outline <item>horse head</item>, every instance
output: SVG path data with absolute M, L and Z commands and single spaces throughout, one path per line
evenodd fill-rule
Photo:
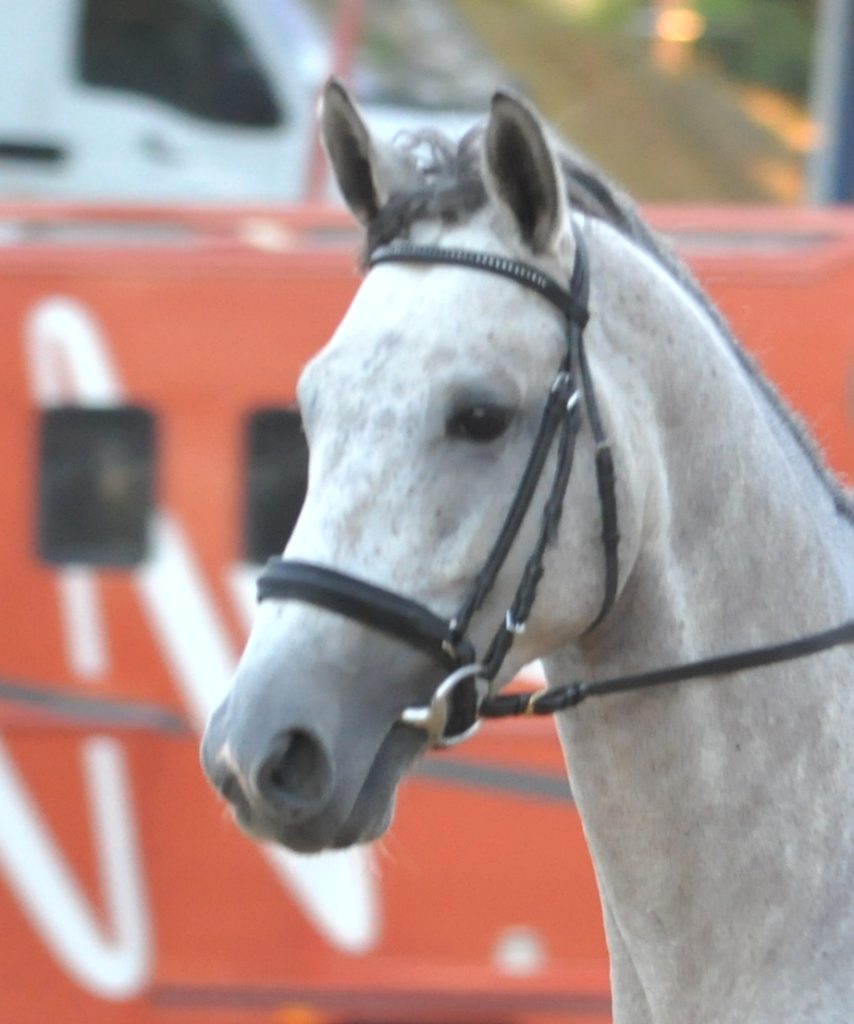
M 404 240 L 421 251 L 487 254 L 505 268 L 536 272 L 569 295 L 584 228 L 575 227 L 556 147 L 536 113 L 514 96 L 495 94 L 486 124 L 455 143 L 428 133 L 397 149 L 376 142 L 343 85 L 332 81 L 320 104 L 323 139 L 342 194 L 365 230 L 367 275 L 333 338 L 302 372 L 297 395 L 310 451 L 309 483 L 304 506 L 283 556 L 290 587 L 295 586 L 293 565 L 308 566 L 310 579 L 289 598 L 273 588 L 260 606 L 231 691 L 211 720 L 202 749 L 206 771 L 248 832 L 307 852 L 374 839 L 389 826 L 398 783 L 430 740 L 408 710 L 428 705 L 438 685 L 459 662 L 386 628 L 371 615 L 354 615 L 333 600 L 305 600 L 306 587 L 342 578 L 412 602 L 429 618 L 459 626 L 459 610 L 475 590 L 466 612 L 466 665 L 489 649 L 497 628 L 508 634 L 501 659 L 471 701 L 508 681 L 524 663 L 560 648 L 587 633 L 603 609 L 603 586 L 618 590 L 618 577 L 603 585 L 602 506 L 593 467 L 597 438 L 580 409 L 566 411 L 577 395 L 579 368 L 567 354 L 567 312 L 509 273 L 474 273 L 471 265 L 389 258 L 389 246 Z M 541 450 L 541 472 L 527 481 L 527 502 L 485 588 L 481 580 L 521 485 L 557 381 L 570 382 L 557 415 L 554 443 Z M 620 474 L 620 573 L 625 576 L 639 527 L 625 483 L 633 473 Z M 524 628 L 507 617 L 538 542 L 543 551 Z M 562 458 L 569 463 L 557 502 L 554 489 Z M 602 410 L 609 427 L 625 417 L 619 408 Z M 544 509 L 550 498 L 557 507 L 544 537 Z M 587 332 L 597 334 L 595 314 Z

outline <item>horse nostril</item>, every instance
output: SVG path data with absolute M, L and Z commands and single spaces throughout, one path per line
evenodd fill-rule
M 270 804 L 304 815 L 319 808 L 327 799 L 331 789 L 332 773 L 330 760 L 321 742 L 311 733 L 303 730 L 295 729 L 280 734 L 273 742 L 271 753 L 261 764 L 255 778 L 255 787 L 262 798 Z

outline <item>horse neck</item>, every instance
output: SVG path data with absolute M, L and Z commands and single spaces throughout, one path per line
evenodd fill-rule
M 854 911 L 834 933 L 826 918 L 848 899 L 845 872 L 852 869 L 850 825 L 854 776 L 850 653 L 838 652 L 773 669 L 590 702 L 562 716 L 559 726 L 605 903 L 612 950 L 622 950 L 615 967 L 615 1006 L 624 998 L 639 1020 L 735 1020 L 758 992 L 789 1021 L 818 948 L 828 964 L 847 956 L 854 933 Z M 635 416 L 629 449 L 617 447 L 617 474 L 642 474 L 638 553 L 616 607 L 596 634 L 547 661 L 547 673 L 553 684 L 572 678 L 600 678 L 773 642 L 836 624 L 851 612 L 852 530 L 841 522 L 831 496 L 768 405 L 705 313 L 667 274 L 604 228 L 591 233 L 593 309 L 607 310 L 607 330 L 590 331 L 590 358 L 612 423 Z M 788 974 L 768 974 L 774 960 L 788 965 Z M 764 1009 L 748 1019 L 766 1021 Z M 827 537 L 846 545 L 844 554 Z

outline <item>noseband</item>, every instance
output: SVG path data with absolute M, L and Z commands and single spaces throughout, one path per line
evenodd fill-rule
M 489 690 L 517 635 L 523 633 L 544 571 L 545 551 L 556 542 L 583 410 L 594 442 L 596 480 L 600 504 L 604 566 L 603 598 L 599 611 L 587 631 L 594 629 L 609 612 L 617 593 L 619 535 L 613 458 L 599 412 L 584 346 L 584 330 L 588 321 L 589 267 L 585 243 L 573 224 L 576 250 L 573 271 L 568 290 L 537 267 L 523 262 L 470 250 L 396 242 L 374 250 L 368 263 L 449 264 L 486 272 L 510 279 L 542 296 L 559 310 L 565 326 L 566 349 L 546 400 L 537 435 L 505 520 L 487 558 L 464 601 L 450 619 L 444 619 L 419 602 L 356 577 L 316 564 L 278 557 L 270 559 L 258 580 L 258 599 L 295 599 L 333 611 L 404 641 L 434 657 L 449 672 L 427 706 L 406 708 L 400 720 L 425 732 L 432 746 L 451 746 L 473 735 L 483 717 L 552 713 L 575 705 L 588 696 L 603 695 L 791 660 L 854 640 L 854 622 L 791 642 L 615 679 L 557 687 L 533 693 L 489 696 Z M 538 536 L 511 603 L 481 660 L 467 634 L 474 616 L 483 607 L 528 512 L 550 452 L 557 448 L 550 491 L 544 505 Z

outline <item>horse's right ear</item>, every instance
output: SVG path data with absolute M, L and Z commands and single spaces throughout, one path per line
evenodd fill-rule
M 363 225 L 370 223 L 388 198 L 382 183 L 381 162 L 377 147 L 366 124 L 349 92 L 340 80 L 332 77 L 327 83 L 321 96 L 319 112 L 322 139 L 341 193 L 350 210 Z
M 484 183 L 495 203 L 509 214 L 524 242 L 536 253 L 552 251 L 557 244 L 564 226 L 567 211 L 558 164 L 539 116 L 524 101 L 505 93 L 497 92 L 493 97 L 485 138 L 483 158 Z

